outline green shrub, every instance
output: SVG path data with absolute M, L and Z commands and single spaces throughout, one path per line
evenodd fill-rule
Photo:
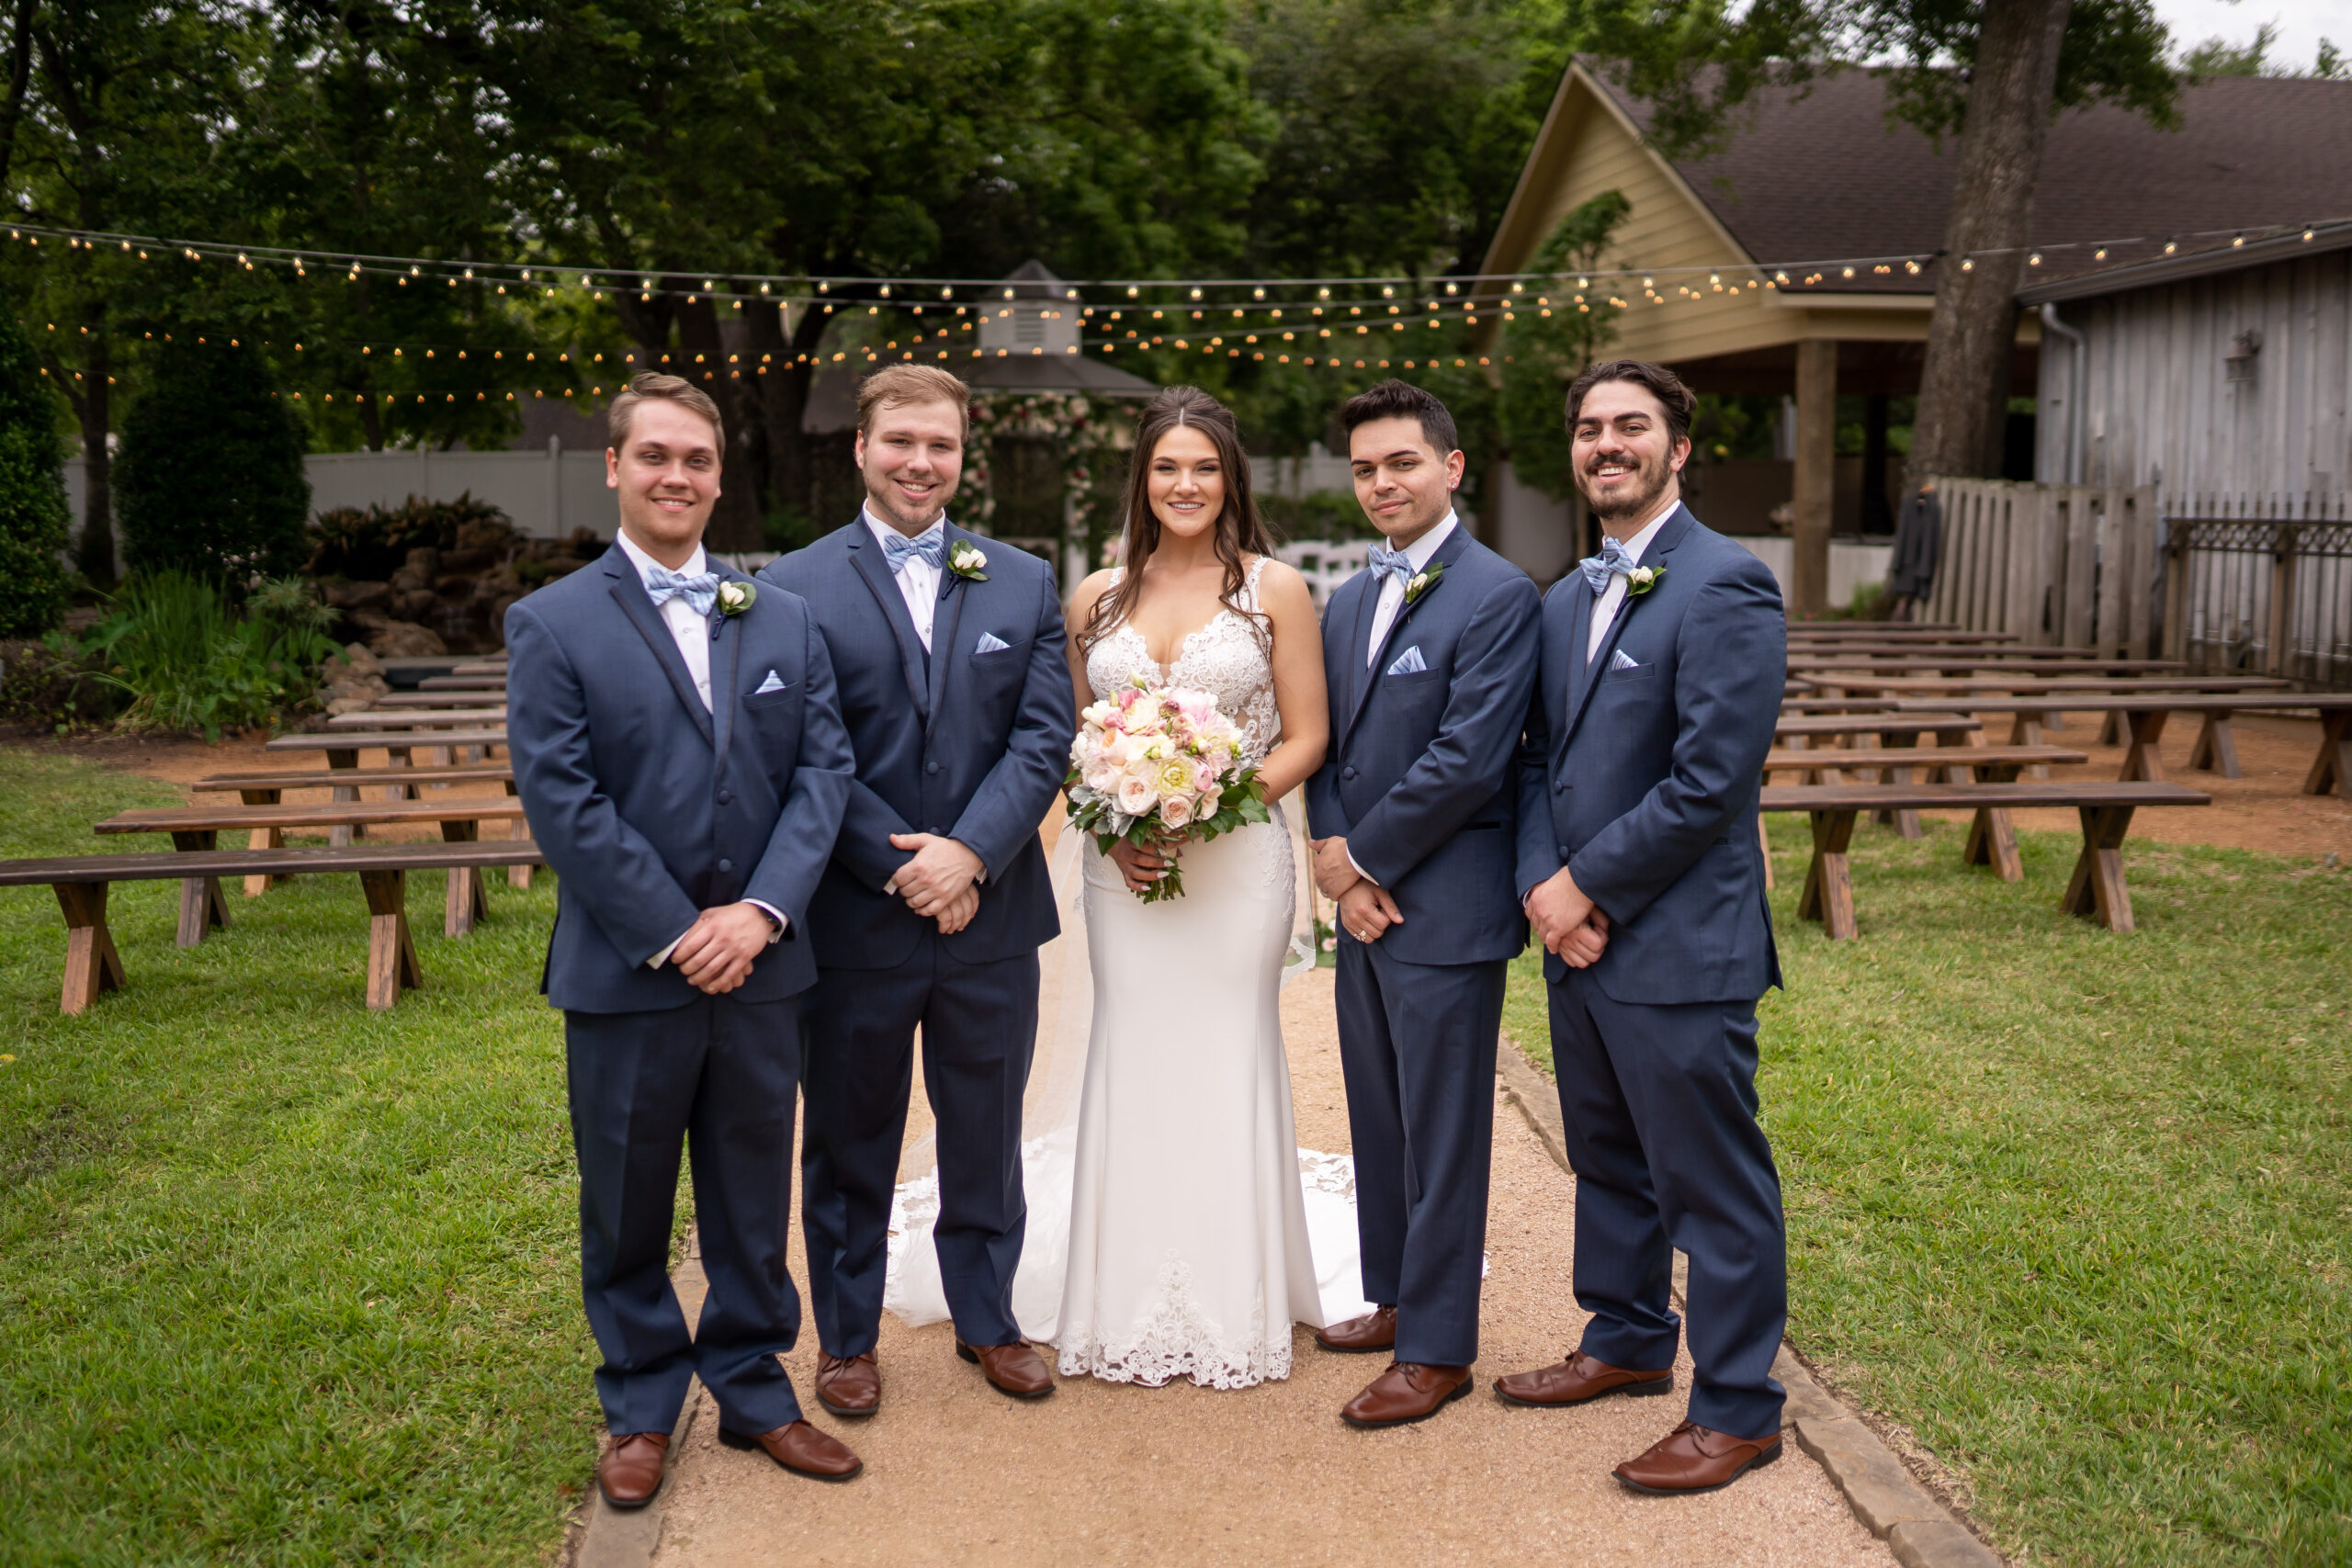
M 296 571 L 304 564 L 310 488 L 303 468 L 304 436 L 289 405 L 277 396 L 265 358 L 218 331 L 162 345 L 150 388 L 126 417 L 113 483 L 130 567 L 145 574 L 175 571 L 221 583 Z
M 66 606 L 69 577 L 61 554 L 67 543 L 68 508 L 61 474 L 63 448 L 57 432 L 57 403 L 39 375 L 36 360 L 9 311 L 0 309 L 0 637 L 38 636 L 56 626 Z
M 324 630 L 334 613 L 319 604 L 308 583 L 296 580 L 264 581 L 248 597 L 243 615 L 234 615 L 212 584 L 184 573 L 168 571 L 133 577 L 113 602 L 115 613 L 87 634 L 81 649 L 103 663 L 103 680 L 130 698 L 120 722 L 125 728 L 200 732 L 216 740 L 222 730 L 274 724 L 312 694 L 318 665 L 337 650 Z
M 502 510 L 466 492 L 452 502 L 433 502 L 413 495 L 398 506 L 345 507 L 323 511 L 310 526 L 309 575 L 315 577 L 341 577 L 356 581 L 383 581 L 405 564 L 409 549 L 426 547 L 447 551 L 513 535 L 512 522 Z

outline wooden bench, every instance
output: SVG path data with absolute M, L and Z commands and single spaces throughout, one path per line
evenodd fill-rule
M 427 677 L 420 682 L 417 690 L 421 693 L 469 691 L 503 691 L 507 684 L 506 675 L 456 675 Z
M 1863 675 L 1883 679 L 1913 675 L 1955 679 L 1968 678 L 2086 677 L 2126 679 L 2187 673 L 2186 666 L 2178 661 L 2060 658 L 2036 660 L 1991 657 L 1959 649 L 1939 654 L 1909 654 L 1900 657 L 1861 657 L 1792 651 L 1788 660 L 1791 671 L 1819 682 L 1838 684 L 1842 675 Z
M 1823 922 L 1832 940 L 1856 935 L 1849 849 L 1856 819 L 1861 812 L 1889 809 L 1975 809 L 1981 828 L 1973 829 L 1963 852 L 1963 863 L 1994 863 L 1981 827 L 1987 810 L 2072 806 L 2079 813 L 2084 844 L 2060 908 L 2067 912 L 2097 918 L 2108 930 L 2127 933 L 2135 928 L 2119 853 L 2133 812 L 2143 806 L 2207 806 L 2211 795 L 2162 782 L 2109 783 L 2066 781 L 2053 783 L 1769 785 L 1762 790 L 1762 810 L 1804 810 L 1811 820 L 1814 852 L 1798 915 Z
M 489 675 L 504 676 L 509 669 L 505 655 L 502 654 L 494 658 L 458 663 L 449 668 L 448 674 L 457 677 Z
M 2025 768 L 2083 763 L 2088 760 L 2084 752 L 2053 746 L 1954 746 L 1928 749 L 1888 748 L 1875 765 L 1879 784 L 1910 784 L 1914 769 L 1950 783 L 2013 783 Z M 2011 816 L 2005 807 L 1978 807 L 1971 832 L 1969 863 L 1990 863 L 2003 881 L 2017 881 L 2023 875 Z M 1822 751 L 1783 749 L 1769 752 L 1764 773 L 1768 782 L 1774 772 L 1802 772 L 1804 784 L 1843 783 L 1839 769 L 1825 768 Z M 1916 808 L 1882 808 L 1874 814 L 1875 820 L 1894 826 L 1907 840 L 1924 836 Z M 1868 750 L 1846 754 L 1843 769 L 1860 770 L 1872 768 Z
M 1922 705 L 1897 701 L 1894 710 L 1872 714 L 1783 714 L 1776 719 L 1775 738 L 1849 739 L 1870 735 L 1886 740 L 1922 735 L 1965 736 L 1981 730 L 1979 719 L 1945 711 L 1932 712 L 1917 711 Z
M 441 706 L 386 709 L 381 706 L 330 717 L 325 722 L 329 732 L 350 731 L 440 730 L 498 724 L 503 719 L 504 702 L 503 697 L 490 708 Z M 437 735 L 433 743 L 446 743 Z
M 361 750 L 380 749 L 386 750 L 389 769 L 397 770 L 411 768 L 413 751 L 422 746 L 429 752 L 440 753 L 428 766 L 446 764 L 464 766 L 485 765 L 489 748 L 506 744 L 503 725 L 453 734 L 433 733 L 429 744 L 413 734 L 397 729 L 328 735 L 310 731 L 277 737 L 265 744 L 266 752 L 323 751 L 330 770 L 356 772 Z M 418 798 L 414 783 L 399 781 L 390 784 L 393 798 Z M 363 829 L 337 828 L 331 830 L 330 844 L 345 844 Z M 359 799 L 358 786 L 333 784 L 337 799 Z M 454 753 L 459 747 L 476 751 L 474 762 L 456 763 Z
M 1898 699 L 1898 711 L 1965 705 L 1974 712 L 2013 714 L 2013 742 L 2039 742 L 2042 720 L 2060 712 L 2106 710 L 2119 718 L 2130 739 L 2120 779 L 2160 781 L 2165 777 L 2157 747 L 2170 716 L 2177 712 L 2199 713 L 2203 722 L 2188 762 L 2191 769 L 2220 772 L 2225 778 L 2242 777 L 2229 720 L 2234 713 L 2316 710 L 2322 725 L 2322 742 L 2300 788 L 2308 795 L 2341 794 L 2352 800 L 2352 693 L 2249 691 L 2233 694 L 2141 694 L 2104 698 L 2014 695 L 1965 699 L 1962 705 L 1931 699 Z
M 99 835 L 147 832 L 168 833 L 182 852 L 215 852 L 221 831 L 250 831 L 252 850 L 279 849 L 287 829 L 394 825 L 427 821 L 439 826 L 445 843 L 478 843 L 482 821 L 524 821 L 523 805 L 510 795 L 506 797 L 447 798 L 432 802 L 321 803 L 193 807 L 128 810 L 94 826 Z M 197 946 L 209 931 L 228 926 L 227 906 L 217 876 L 187 878 L 183 886 L 178 939 L 181 947 Z M 453 937 L 468 934 L 488 905 L 480 868 L 450 873 L 445 906 L 445 934 Z M 245 896 L 256 897 L 272 886 L 272 876 L 253 873 L 246 877 Z
M 391 711 L 406 716 L 405 710 L 437 708 L 443 710 L 495 708 L 503 714 L 507 700 L 503 685 L 495 690 L 397 692 L 378 699 L 373 707 L 362 711 L 362 715 L 347 715 L 339 716 L 359 716 Z
M 276 876 L 349 872 L 358 874 L 370 914 L 366 1004 L 374 1011 L 393 1007 L 401 991 L 424 983 L 405 911 L 406 878 L 410 871 L 446 870 L 454 874 L 526 858 L 543 864 L 537 847 L 527 842 L 397 845 L 100 855 L 0 862 L 0 886 L 50 886 L 57 897 L 69 932 L 60 1010 L 72 1016 L 85 1012 L 101 993 L 125 985 L 125 971 L 106 920 L 108 889 L 116 882 L 199 879 L 215 884 L 222 876 L 254 874 Z
M 1805 695 L 1784 697 L 1780 712 L 1785 715 L 1895 712 L 1895 700 L 1887 698 Z

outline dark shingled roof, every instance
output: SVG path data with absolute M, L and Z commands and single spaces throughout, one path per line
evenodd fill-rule
M 2167 236 L 2181 236 L 2180 251 L 2230 246 L 2232 235 L 2188 240 L 2200 230 L 2249 231 L 2352 216 L 2352 81 L 2224 76 L 2185 86 L 2178 100 L 2181 129 L 2166 132 L 2122 107 L 2102 106 L 2064 113 L 2052 127 L 2036 197 L 2032 241 L 2039 245 L 2145 237 L 2146 243 L 2111 247 L 2106 262 L 2094 261 L 2090 249 L 2046 251 L 2043 265 L 2025 269 L 2027 285 L 2159 255 Z M 1816 82 L 1804 96 L 1765 91 L 1741 111 L 1740 131 L 1720 155 L 1676 163 L 1677 171 L 1756 262 L 1775 263 L 1934 252 L 1941 243 L 1957 162 L 1954 138 L 1938 145 L 1910 125 L 1888 121 L 1882 73 L 1851 69 Z M 1898 266 L 1890 277 L 1825 278 L 1823 289 L 1932 290 L 1933 270 L 1908 276 Z M 1645 131 L 1649 109 L 1596 70 L 1600 85 Z

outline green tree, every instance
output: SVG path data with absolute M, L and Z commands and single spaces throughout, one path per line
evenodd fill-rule
M 255 346 L 214 330 L 190 339 L 184 332 L 162 344 L 150 383 L 125 420 L 119 467 L 122 527 L 130 567 L 143 572 L 175 570 L 217 582 L 237 582 L 299 570 L 308 554 L 304 528 L 310 502 L 303 428 L 274 385 L 268 360 Z
M 1525 283 L 1534 306 L 1521 300 L 1501 337 L 1504 355 L 1498 407 L 1498 424 L 1518 477 L 1559 500 L 1575 495 L 1573 455 L 1564 419 L 1566 388 L 1597 357 L 1597 351 L 1613 337 L 1617 308 L 1610 303 L 1605 288 L 1590 288 L 1588 275 L 1601 267 L 1613 233 L 1632 210 L 1630 201 L 1613 188 L 1595 196 L 1564 216 L 1538 251 L 1530 270 L 1540 276 Z
M 10 311 L 0 310 L 0 636 L 35 637 L 55 626 L 66 605 L 68 576 L 61 557 L 68 537 L 68 507 L 60 472 L 63 453 L 57 428 L 58 410 L 37 359 Z

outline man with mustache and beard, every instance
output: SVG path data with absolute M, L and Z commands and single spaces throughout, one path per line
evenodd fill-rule
M 1668 1495 L 1712 1490 L 1781 1455 L 1782 1389 L 1769 1374 L 1785 1324 L 1785 1238 L 1777 1171 L 1757 1117 L 1757 1000 L 1779 980 L 1757 823 L 1761 769 L 1771 742 L 1784 680 L 1786 621 L 1774 577 L 1751 553 L 1702 525 L 1679 500 L 1694 398 L 1670 370 L 1623 360 L 1588 368 L 1566 396 L 1577 483 L 1606 535 L 1602 551 L 1554 588 L 1544 605 L 1539 681 L 1520 759 L 1517 885 L 1546 959 L 1552 1043 L 1576 1188 L 1574 1292 L 1591 1318 L 1566 1361 L 1498 1381 L 1504 1402 L 1538 1408 L 1580 1404 L 1610 1393 L 1668 1394 L 1681 1326 L 1669 1297 L 1673 1249 L 1686 1252 L 1694 1381 L 1684 1422 L 1614 1474 L 1631 1490 Z

